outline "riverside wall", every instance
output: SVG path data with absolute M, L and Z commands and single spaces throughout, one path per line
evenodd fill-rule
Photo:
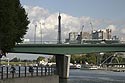
M 0 83 L 59 83 L 59 76 L 55 75 L 51 76 L 43 76 L 39 77 L 41 76 L 37 77 L 26 77 L 16 78 L 12 78 L 0 80 Z

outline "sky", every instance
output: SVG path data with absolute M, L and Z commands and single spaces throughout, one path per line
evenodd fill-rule
M 22 53 L 8 53 L 6 57 L 3 56 L 2 59 L 8 59 L 8 57 L 10 61 L 11 60 L 16 57 L 17 58 L 21 59 L 22 60 L 38 60 L 36 59 L 40 56 L 44 56 L 45 58 L 49 58 L 53 56 L 51 55 L 52 56 L 48 55 L 36 54 L 30 54 L 26 53 L 28 54 Z
M 46 0 L 21 0 L 22 5 L 33 6 L 38 6 L 49 10 L 50 13 L 58 12 L 59 11 L 64 13 L 69 14 L 73 16 L 79 17 L 84 16 L 89 16 L 94 18 L 109 19 L 120 20 L 125 18 L 125 10 L 124 12 L 125 4 L 125 0 L 52 0 L 54 1 Z
M 58 24 L 58 14 L 60 11 L 62 19 L 61 17 L 62 40 L 65 40 L 67 37 L 68 39 L 68 33 L 71 32 L 80 32 L 82 26 L 84 25 L 84 27 L 83 31 L 86 32 L 90 32 L 92 29 L 91 25 L 90 27 L 90 22 L 92 23 L 94 30 L 98 30 L 100 29 L 104 30 L 108 28 L 108 29 L 112 29 L 112 35 L 118 35 L 121 40 L 125 40 L 125 10 L 124 12 L 125 4 L 125 0 L 19 0 L 21 1 L 21 5 L 25 8 L 27 14 L 30 21 L 30 24 L 28 25 L 29 29 L 27 30 L 27 34 L 25 35 L 25 39 L 29 39 L 30 41 L 34 41 L 35 27 L 36 25 L 36 40 L 39 41 L 41 40 L 41 35 L 42 37 L 42 41 L 55 41 L 57 40 Z
M 71 32 L 77 31 L 78 32 L 80 31 L 82 26 L 84 25 L 84 31 L 90 31 L 91 29 L 90 22 L 92 23 L 95 30 L 102 29 L 108 29 L 106 28 L 112 29 L 112 35 L 116 35 L 120 37 L 121 39 L 125 39 L 124 34 L 125 36 L 125 10 L 124 12 L 125 4 L 125 0 L 52 0 L 54 1 L 46 0 L 20 0 L 23 7 L 25 8 L 28 15 L 29 19 L 31 23 L 29 25 L 29 29 L 26 36 L 24 37 L 30 39 L 32 42 L 34 38 L 33 33 L 35 33 L 35 25 L 37 25 L 37 29 L 36 31 L 37 35 L 36 35 L 38 42 L 41 38 L 41 33 L 43 41 L 57 40 L 58 19 L 57 19 L 59 11 L 61 13 L 62 19 L 62 38 L 63 40 L 67 38 L 68 37 L 68 33 Z

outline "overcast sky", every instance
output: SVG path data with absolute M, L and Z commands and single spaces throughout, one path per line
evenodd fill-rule
M 62 24 L 61 22 L 62 30 L 62 39 L 68 38 L 68 33 L 73 31 L 73 32 L 77 31 L 80 32 L 82 26 L 84 25 L 84 27 L 83 31 L 88 31 L 89 33 L 92 29 L 90 25 L 90 21 L 93 24 L 94 30 L 103 29 L 108 29 L 106 28 L 112 29 L 112 35 L 118 35 L 120 38 L 121 39 L 125 40 L 125 10 L 124 12 L 125 4 L 125 0 L 20 0 L 28 15 L 28 17 L 30 21 L 29 28 L 27 33 L 25 36 L 26 39 L 30 39 L 32 42 L 34 38 L 35 29 L 35 25 L 37 25 L 36 29 L 37 37 L 38 42 L 41 38 L 41 32 L 43 41 L 53 41 L 57 40 L 58 24 L 57 18 L 58 16 L 59 11 L 61 14 L 62 20 L 61 18 Z

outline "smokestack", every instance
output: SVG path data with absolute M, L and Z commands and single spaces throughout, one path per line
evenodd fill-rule
M 58 44 L 59 44 L 63 43 L 61 41 L 61 17 L 59 12 L 58 21 Z

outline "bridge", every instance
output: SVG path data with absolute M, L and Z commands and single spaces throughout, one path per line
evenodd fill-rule
M 34 36 L 34 44 L 18 44 L 9 52 L 18 53 L 25 53 L 42 54 L 46 54 L 55 55 L 56 57 L 56 66 L 57 74 L 58 74 L 60 78 L 68 78 L 69 76 L 69 72 L 70 56 L 72 54 L 80 54 L 84 53 L 101 52 L 125 52 L 125 42 L 124 44 L 122 43 L 117 43 L 117 42 L 112 40 L 110 41 L 111 40 L 99 41 L 100 40 L 94 41 L 92 40 L 92 44 L 91 41 L 84 41 L 83 45 L 82 42 L 82 32 L 80 32 L 81 34 L 77 39 L 78 43 L 72 44 L 68 44 L 62 43 L 61 38 L 61 17 L 59 12 L 58 21 L 58 41 L 54 44 L 43 44 L 42 40 L 41 39 L 41 44 L 37 44 L 36 41 L 36 36 Z M 109 43 L 111 44 L 106 44 Z M 94 42 L 94 45 L 93 43 Z M 103 42 L 105 43 L 102 43 Z
M 56 62 L 57 74 L 58 74 L 60 78 L 68 78 L 69 76 L 69 71 L 70 55 L 73 54 L 80 54 L 85 53 L 100 52 L 125 52 L 125 44 L 121 43 L 117 43 L 119 44 L 17 44 L 11 51 L 11 52 L 16 53 L 26 53 L 41 54 L 46 54 L 55 55 L 56 57 Z
M 65 55 L 69 54 L 67 55 L 76 54 L 88 53 L 97 52 L 125 52 L 125 44 L 120 44 L 120 43 L 118 44 L 19 44 L 15 46 L 17 47 L 13 48 L 14 49 L 10 52 L 21 53 L 28 53 L 39 54 L 43 54 L 58 55 Z

